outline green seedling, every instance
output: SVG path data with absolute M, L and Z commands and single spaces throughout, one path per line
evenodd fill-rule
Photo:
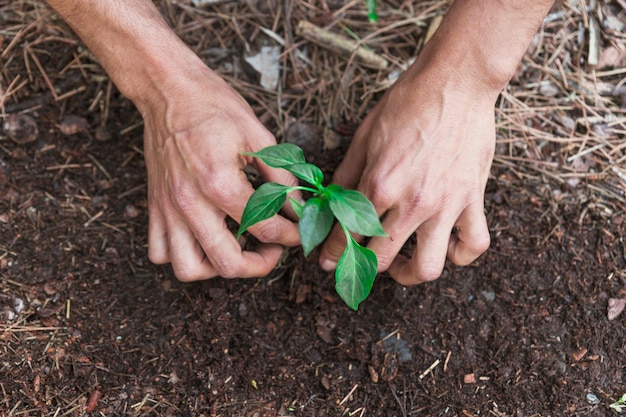
M 368 12 L 368 18 L 371 24 L 372 23 L 377 23 L 378 21 L 377 6 L 377 1 L 375 0 L 366 0 L 366 4 Z
M 621 411 L 626 411 L 626 394 L 623 394 L 617 401 L 611 404 L 610 403 L 610 408 L 614 409 L 615 410 L 619 413 L 623 412 Z
M 346 237 L 347 245 L 337 264 L 335 275 L 337 293 L 351 309 L 357 310 L 359 304 L 369 295 L 377 273 L 378 263 L 376 254 L 371 250 L 362 246 L 353 238 L 352 233 L 367 236 L 386 236 L 373 205 L 363 194 L 357 191 L 345 189 L 337 184 L 323 185 L 324 175 L 317 166 L 306 162 L 302 149 L 295 145 L 286 143 L 264 148 L 258 152 L 245 154 L 259 159 L 271 167 L 285 169 L 310 186 L 288 186 L 271 182 L 262 184 L 250 197 L 245 208 L 237 235 L 237 239 L 250 227 L 277 214 L 286 202 L 288 194 L 297 190 L 308 192 L 313 195 L 303 204 L 292 198 L 288 200 L 299 219 L 298 226 L 304 254 L 308 256 L 314 248 L 324 241 L 330 232 L 336 218 Z

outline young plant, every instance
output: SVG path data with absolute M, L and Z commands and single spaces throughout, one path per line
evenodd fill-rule
M 619 413 L 620 413 L 625 410 L 626 410 L 626 394 L 623 394 L 618 400 L 611 404 L 610 403 L 610 408 L 615 410 Z
M 292 198 L 288 201 L 299 218 L 299 233 L 304 253 L 307 257 L 315 247 L 324 241 L 330 232 L 336 218 L 346 237 L 347 245 L 337 264 L 335 275 L 337 293 L 351 309 L 357 310 L 359 304 L 369 296 L 377 272 L 378 262 L 375 252 L 358 244 L 350 232 L 365 236 L 386 236 L 373 205 L 362 193 L 354 190 L 348 190 L 336 184 L 323 185 L 323 172 L 316 166 L 306 162 L 302 149 L 295 145 L 285 143 L 264 148 L 258 152 L 245 154 L 259 159 L 271 167 L 285 169 L 311 186 L 288 186 L 271 182 L 262 184 L 251 196 L 244 210 L 237 237 L 254 224 L 270 218 L 279 212 L 286 201 L 288 193 L 298 190 L 309 192 L 313 195 L 304 205 Z
M 377 1 L 375 0 L 366 0 L 366 4 L 368 12 L 368 18 L 371 24 L 372 23 L 377 23 L 378 21 L 377 6 Z

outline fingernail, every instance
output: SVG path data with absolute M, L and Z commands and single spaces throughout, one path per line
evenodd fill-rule
M 336 269 L 337 263 L 328 259 L 323 259 L 325 260 L 320 261 L 320 265 L 322 269 L 328 272 L 332 271 Z

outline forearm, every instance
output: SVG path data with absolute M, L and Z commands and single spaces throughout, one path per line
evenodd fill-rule
M 179 69 L 205 71 L 206 67 L 194 53 L 190 51 L 168 26 L 151 0 L 134 0 L 129 2 L 122 0 L 45 0 L 75 31 L 96 57 L 117 87 L 142 110 L 143 105 L 159 94 L 168 83 L 174 82 L 177 78 L 169 76 Z
M 434 64 L 444 66 L 451 70 L 460 72 L 460 76 L 467 78 L 467 82 L 477 81 L 479 88 L 487 89 L 498 94 L 514 74 L 519 62 L 543 19 L 548 12 L 554 0 L 455 0 L 448 11 L 439 29 L 424 49 L 422 55 Z

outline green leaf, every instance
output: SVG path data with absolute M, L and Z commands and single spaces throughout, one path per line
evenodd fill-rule
M 304 205 L 298 201 L 293 198 L 290 197 L 289 200 L 291 206 L 298 218 L 301 218 Z
M 244 152 L 243 154 L 261 159 L 266 164 L 271 167 L 277 168 L 281 168 L 300 163 L 305 163 L 305 157 L 302 149 L 296 145 L 288 143 L 284 143 L 266 147 L 257 152 Z
M 347 190 L 340 186 L 335 184 L 330 184 L 327 188 L 330 198 L 330 207 L 336 218 L 352 232 L 367 236 L 387 236 L 383 228 L 373 205 L 363 194 L 355 190 Z
M 287 194 L 297 188 L 269 182 L 263 184 L 250 196 L 243 213 L 239 229 L 236 235 L 238 239 L 244 231 L 258 222 L 271 218 L 278 213 L 285 202 Z
M 378 21 L 377 6 L 377 1 L 375 0 L 366 0 L 366 3 L 368 11 L 368 18 L 370 22 L 371 23 L 375 23 Z
M 293 174 L 297 177 L 313 185 L 318 186 L 322 184 L 324 177 L 322 171 L 316 166 L 312 164 L 308 163 L 298 163 L 282 167 Z
M 336 281 L 336 290 L 338 294 L 350 308 L 356 311 L 360 303 L 367 298 L 372 288 L 377 273 L 378 261 L 375 253 L 371 250 L 360 245 L 347 233 L 348 242 L 345 250 L 338 262 L 335 275 Z
M 334 217 L 329 205 L 328 200 L 316 197 L 307 200 L 301 214 L 299 224 L 299 231 L 301 242 L 305 256 L 308 256 L 315 247 L 326 239 L 333 225 Z

